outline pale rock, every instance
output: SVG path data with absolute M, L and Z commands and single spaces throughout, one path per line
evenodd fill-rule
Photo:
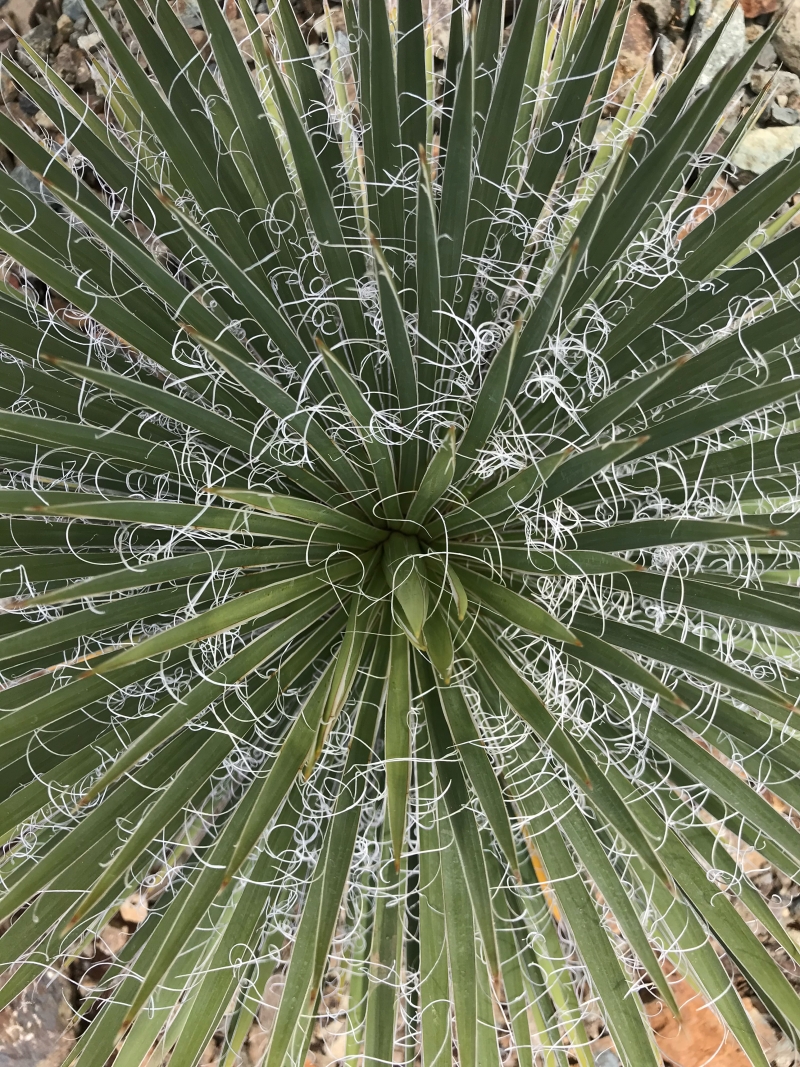
M 80 49 L 87 53 L 100 46 L 102 42 L 102 35 L 98 32 L 95 32 L 78 37 L 77 44 Z
M 776 67 L 778 63 L 778 57 L 772 42 L 768 41 L 762 48 L 755 61 L 754 66 L 761 69 L 768 69 Z M 747 26 L 748 36 L 748 42 L 758 38 L 750 35 L 750 30 L 762 28 L 755 25 Z
M 796 125 L 800 116 L 796 110 L 785 106 L 780 106 L 777 102 L 771 106 L 770 112 L 772 120 L 775 125 L 783 127 Z
M 98 939 L 98 948 L 105 953 L 111 956 L 116 957 L 119 953 L 126 943 L 129 935 L 126 928 L 109 924 L 104 927 Z
M 173 6 L 181 21 L 185 28 L 189 29 L 194 28 L 203 28 L 203 23 L 202 18 L 197 0 L 174 0 Z
M 759 128 L 750 130 L 744 137 L 732 156 L 732 162 L 739 171 L 758 176 L 788 156 L 800 146 L 800 127 L 796 126 Z
M 148 903 L 145 897 L 138 893 L 134 894 L 124 901 L 119 910 L 121 919 L 125 922 L 131 924 L 138 924 L 144 921 L 148 913 Z
M 76 88 L 82 91 L 91 92 L 95 92 L 95 84 L 93 78 L 92 71 L 83 53 L 78 50 L 77 55 L 75 82 Z
M 343 9 L 339 6 L 329 7 L 330 21 L 335 35 L 343 34 L 347 34 L 347 28 L 346 21 Z M 317 19 L 314 23 L 314 31 L 321 37 L 327 37 L 328 29 L 328 17 L 326 15 Z
M 98 983 L 98 976 L 90 969 L 81 976 L 78 985 L 78 993 L 82 999 L 89 997 L 96 990 Z
M 796 74 L 786 71 L 773 71 L 755 70 L 751 72 L 749 84 L 752 90 L 758 94 L 765 86 L 769 85 L 776 95 L 782 95 L 788 98 L 800 92 L 800 77 Z
M 45 112 L 38 110 L 34 116 L 34 122 L 42 129 L 50 131 L 53 131 L 57 129 L 56 125 Z
M 800 74 L 800 5 L 790 1 L 782 5 L 780 12 L 782 19 L 773 38 L 773 43 L 778 56 L 786 67 L 796 74 Z
M 738 4 L 735 11 L 698 80 L 700 86 L 709 85 L 720 71 L 743 55 L 747 46 L 744 16 Z M 693 55 L 710 36 L 727 14 L 735 0 L 700 0 L 691 33 L 688 50 L 689 56 Z

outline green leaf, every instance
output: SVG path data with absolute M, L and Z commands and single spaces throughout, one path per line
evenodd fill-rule
M 477 949 L 470 896 L 454 835 L 448 826 L 447 816 L 443 814 L 439 833 L 442 880 L 442 898 L 445 921 L 456 1041 L 460 1063 L 468 1067 L 477 1067 L 477 968 L 482 965 Z
M 423 1067 L 434 1067 L 450 1050 L 450 1000 L 446 927 L 448 913 L 445 909 L 442 856 L 438 820 L 436 816 L 435 783 L 433 778 L 430 745 L 423 727 L 417 753 L 420 758 L 417 767 L 417 791 L 426 815 L 420 822 L 420 891 L 419 895 L 421 1056 Z
M 102 568 L 104 572 L 54 591 L 16 600 L 16 604 L 19 608 L 36 605 L 59 604 L 103 593 L 127 591 L 204 574 L 237 569 L 300 563 L 307 559 L 305 547 L 270 546 L 262 548 L 224 549 L 208 552 L 192 553 L 148 563 L 135 563 L 116 569 L 117 560 L 112 557 Z M 37 561 L 30 556 L 13 558 L 5 557 L 3 563 L 7 566 L 25 566 L 29 574 Z M 64 563 L 58 557 L 46 556 L 40 562 Z M 63 577 L 83 577 L 80 573 L 75 575 L 67 573 Z M 46 576 L 59 576 L 50 569 Z
M 439 697 L 452 739 L 491 826 L 494 834 L 510 865 L 512 872 L 516 871 L 516 849 L 504 797 L 482 739 L 476 727 L 463 692 L 459 685 L 438 685 Z
M 597 637 L 574 626 L 575 632 L 580 641 L 580 646 L 570 650 L 570 654 L 602 670 L 606 671 L 635 685 L 640 686 L 647 692 L 655 693 L 672 703 L 684 706 L 682 700 L 649 671 L 643 668 L 623 652 Z
M 600 922 L 595 905 L 579 875 L 558 829 L 542 827 L 534 834 L 552 889 L 574 936 L 581 946 L 581 956 L 587 968 L 591 982 L 602 1003 L 615 1046 L 627 1067 L 635 1067 L 649 1063 L 657 1065 L 660 1058 L 649 1025 L 645 1023 L 638 999 L 627 995 L 628 984 L 620 962 L 612 946 L 607 932 Z
M 310 625 L 318 624 L 324 615 L 336 602 L 335 594 L 329 591 L 316 598 L 312 596 L 302 608 L 258 637 L 165 710 L 143 734 L 125 748 L 123 752 L 92 785 L 81 800 L 85 803 L 92 799 L 127 770 L 197 716 L 218 698 L 223 688 L 239 681 L 270 659 Z M 274 673 L 264 692 L 267 702 L 278 695 L 281 685 L 287 685 L 340 631 L 343 620 L 341 611 L 337 611 L 294 653 L 288 657 Z
M 429 514 L 449 488 L 455 474 L 456 464 L 455 427 L 450 427 L 444 439 L 431 460 L 407 511 L 402 530 L 406 533 L 416 533 Z
M 0 432 L 13 436 L 54 445 L 82 453 L 95 453 L 99 455 L 112 457 L 129 465 L 147 467 L 157 471 L 163 471 L 177 475 L 179 471 L 178 457 L 168 448 L 161 444 L 151 443 L 129 435 L 111 432 L 103 428 L 39 418 L 35 416 L 0 411 Z
M 577 576 L 624 572 L 635 569 L 637 565 L 602 552 L 579 550 L 562 551 L 554 549 L 547 553 L 518 544 L 501 542 L 492 543 L 487 541 L 475 544 L 453 542 L 449 547 L 451 556 L 469 559 L 494 569 L 515 571 L 535 575 L 568 575 Z
M 330 689 L 335 661 L 332 660 L 302 704 L 298 715 L 282 743 L 275 759 L 258 788 L 254 790 L 254 796 L 247 820 L 241 830 L 224 872 L 223 883 L 227 883 L 237 872 L 266 828 L 285 800 L 308 756 L 310 748 L 315 742 Z
M 364 12 L 359 7 L 359 19 L 368 18 L 369 62 L 361 66 L 361 79 L 369 84 L 363 99 L 366 132 L 364 143 L 365 168 L 369 198 L 369 215 L 396 277 L 402 281 L 404 273 L 404 264 L 398 253 L 404 236 L 403 193 L 397 181 L 404 161 L 401 146 L 399 104 L 389 14 L 381 0 L 364 0 Z M 418 145 L 410 145 L 413 151 Z
M 550 477 L 569 456 L 569 451 L 544 458 L 522 469 L 496 486 L 481 493 L 473 499 L 460 511 L 449 513 L 443 521 L 449 535 L 461 537 L 473 532 L 479 532 L 489 529 L 519 506 L 524 504 L 541 485 L 547 482 Z
M 797 999 L 785 976 L 726 897 L 716 889 L 674 832 L 658 825 L 662 821 L 642 798 L 633 803 L 645 813 L 650 820 L 654 831 L 659 833 L 663 842 L 661 851 L 689 901 L 744 966 L 759 986 L 763 985 L 767 998 L 777 1004 L 779 1012 L 788 1016 L 791 1026 L 797 1026 L 798 1008 Z
M 800 607 L 787 605 L 746 590 L 730 588 L 695 579 L 673 578 L 660 574 L 641 571 L 632 571 L 614 579 L 615 583 L 623 583 L 636 594 L 681 604 L 691 608 L 778 629 L 800 632 Z
M 560 825 L 575 854 L 586 868 L 592 880 L 611 908 L 626 937 L 657 987 L 660 995 L 677 1019 L 680 1014 L 671 986 L 659 963 L 626 888 L 598 840 L 595 829 L 586 818 L 574 805 L 570 796 L 556 778 L 551 777 L 544 790 L 550 810 L 561 812 Z
M 767 530 L 759 526 L 729 521 L 718 521 L 695 519 L 676 519 L 672 520 L 645 520 L 621 524 L 577 536 L 576 542 L 580 549 L 599 549 L 603 551 L 621 551 L 665 545 L 687 543 L 698 543 L 748 537 L 757 538 L 785 536 L 785 532 L 779 529 Z
M 350 694 L 358 672 L 362 666 L 362 657 L 366 644 L 374 638 L 377 632 L 383 632 L 381 627 L 375 628 L 380 609 L 374 605 L 373 600 L 376 590 L 381 587 L 381 576 L 376 573 L 364 594 L 358 593 L 351 598 L 350 610 L 342 642 L 335 659 L 333 673 L 320 724 L 316 741 L 306 768 L 306 776 L 318 758 L 333 726 Z
M 531 600 L 465 567 L 455 566 L 454 569 L 463 583 L 468 593 L 505 621 L 506 625 L 512 624 L 520 627 L 531 633 L 574 644 L 578 643 L 574 635 L 565 627 Z
M 420 156 L 419 180 L 416 207 L 416 238 L 417 260 L 416 264 L 418 317 L 417 366 L 421 401 L 426 402 L 435 395 L 436 370 L 438 346 L 443 327 L 442 318 L 442 276 L 438 245 L 437 207 L 431 183 L 430 166 L 426 153 L 422 152 Z
M 87 494 L 65 493 L 59 498 L 70 502 L 51 506 L 36 501 L 23 509 L 28 512 L 44 515 L 109 520 L 121 523 L 138 523 L 160 527 L 191 528 L 220 531 L 231 535 L 251 535 L 295 541 L 305 544 L 315 540 L 320 544 L 345 544 L 357 551 L 369 550 L 374 542 L 318 526 L 312 531 L 307 523 L 250 512 L 244 509 L 164 502 L 142 501 L 132 498 L 113 498 L 107 502 L 98 497 Z
M 516 714 L 531 726 L 539 738 L 550 746 L 580 780 L 588 781 L 588 775 L 583 763 L 571 740 L 558 725 L 544 704 L 529 684 L 506 658 L 499 647 L 477 623 L 469 633 L 468 642 L 479 666 L 479 675 L 482 670 Z
M 459 480 L 464 477 L 489 439 L 503 409 L 522 323 L 517 323 L 496 354 L 482 382 L 469 423 L 458 445 L 456 464 L 456 476 Z
M 385 682 L 385 675 L 388 657 L 388 640 L 378 642 L 369 679 L 365 687 L 334 812 L 327 827 L 324 844 L 312 877 L 300 920 L 264 1067 L 277 1067 L 282 1063 L 303 1015 L 313 1011 L 333 935 L 355 843 L 364 784 L 364 771 L 369 764 Z
M 395 867 L 398 871 L 405 848 L 405 838 L 411 776 L 411 738 L 410 725 L 411 705 L 409 643 L 402 631 L 395 630 L 392 634 L 389 668 L 390 683 L 387 689 L 384 735 L 387 793 L 387 818 L 390 829 Z
M 642 627 L 607 619 L 601 620 L 585 613 L 575 613 L 574 620 L 576 625 L 616 646 L 665 664 L 673 665 L 705 679 L 728 687 L 746 700 L 751 698 L 775 705 L 778 710 L 794 707 L 786 698 L 763 683 L 695 646 L 686 638 L 680 641 L 665 634 L 652 632 Z
M 743 392 L 728 398 L 707 403 L 689 412 L 656 423 L 650 427 L 647 440 L 641 440 L 637 448 L 629 453 L 629 458 L 637 458 L 684 442 L 692 438 L 720 429 L 765 407 L 792 398 L 800 391 L 800 385 L 796 378 L 778 383 L 747 389 Z
M 475 109 L 475 58 L 474 47 L 470 41 L 460 67 L 448 136 L 438 223 L 438 254 L 441 282 L 441 305 L 444 316 L 440 332 L 445 339 L 452 328 L 449 310 L 453 304 L 459 279 L 460 267 L 470 204 L 473 175 L 473 152 Z M 451 22 L 456 23 L 460 15 L 455 6 Z
M 624 385 L 619 387 L 591 406 L 586 415 L 581 415 L 575 432 L 593 436 L 621 421 L 629 411 L 642 403 L 653 391 L 657 389 L 691 357 L 686 355 L 677 358 L 665 367 L 659 367 L 640 375 Z
M 453 643 L 445 611 L 435 604 L 425 618 L 423 629 L 423 636 L 425 647 L 432 664 L 445 686 L 449 686 L 453 669 L 454 659 Z
M 490 889 L 480 834 L 473 813 L 469 805 L 469 793 L 459 762 L 455 759 L 452 738 L 442 712 L 432 671 L 426 660 L 418 652 L 415 658 L 416 673 L 425 711 L 425 718 L 440 789 L 443 793 L 475 918 L 488 964 L 494 976 L 499 972 Z
M 372 237 L 371 243 L 377 266 L 379 300 L 394 385 L 400 411 L 399 418 L 402 426 L 409 426 L 413 424 L 418 402 L 417 367 L 400 298 L 396 289 L 391 269 L 383 254 L 376 238 Z M 417 466 L 416 454 L 418 445 L 412 438 L 401 445 L 398 478 L 399 492 L 408 492 L 412 490 Z
M 547 481 L 542 497 L 542 504 L 549 503 L 591 478 L 613 464 L 642 450 L 647 447 L 648 437 L 643 436 L 630 440 L 625 440 L 618 442 L 610 442 L 593 448 L 574 456 L 558 468 Z
M 373 1067 L 391 1060 L 396 1042 L 396 1025 L 402 964 L 403 935 L 405 924 L 404 872 L 399 871 L 393 858 L 388 825 L 382 848 L 381 863 L 378 872 L 383 891 L 376 904 L 373 923 L 368 994 L 364 1027 L 364 1064 Z
M 338 309 L 347 336 L 353 340 L 365 337 L 366 329 L 359 302 L 355 298 L 354 267 L 320 162 L 287 90 L 283 78 L 272 56 L 268 52 L 267 60 L 271 83 L 291 151 L 306 209 L 309 213 L 322 256 L 336 296 Z
M 165 208 L 172 214 L 186 236 L 208 261 L 267 336 L 292 363 L 299 372 L 306 372 L 310 364 L 310 358 L 299 338 L 266 291 L 252 280 L 247 270 L 235 262 L 185 211 L 181 211 L 174 203 L 162 195 L 160 199 Z M 191 323 L 198 329 L 203 330 L 199 323 Z
M 288 393 L 258 368 L 241 358 L 226 336 L 225 344 L 207 337 L 202 337 L 184 324 L 184 329 L 191 336 L 196 337 L 207 351 L 238 381 L 247 389 L 249 393 L 264 404 L 281 419 L 285 419 L 289 426 L 301 428 L 310 446 L 320 457 L 329 469 L 350 492 L 363 509 L 362 496 L 369 496 L 369 491 L 358 473 L 341 450 L 311 415 L 297 409 L 297 405 Z
M 389 447 L 376 436 L 373 427 L 373 420 L 376 413 L 364 395 L 363 391 L 344 366 L 321 340 L 317 338 L 317 344 L 329 373 L 346 406 L 355 428 L 362 440 L 370 461 L 375 484 L 378 489 L 381 501 L 380 509 L 388 520 L 397 521 L 402 519 L 394 465 Z
M 347 514 L 314 502 L 283 495 L 250 490 L 228 489 L 221 487 L 211 487 L 208 491 L 225 499 L 239 502 L 271 514 L 289 516 L 311 524 L 327 526 L 338 530 L 363 542 L 365 546 L 376 543 L 385 537 L 385 532 L 351 517 Z
M 688 972 L 694 984 L 704 991 L 713 1000 L 724 1020 L 752 1063 L 758 1067 L 768 1067 L 768 1062 L 754 1031 L 751 1019 L 731 983 L 728 975 L 694 910 L 681 900 L 671 896 L 653 876 L 651 872 L 634 861 L 634 868 L 645 890 L 655 903 L 659 914 L 658 924 L 663 932 L 661 939 L 684 972 Z
M 419 556 L 421 555 L 417 539 L 411 536 L 393 532 L 383 546 L 382 564 L 388 585 L 401 608 L 412 637 L 416 642 L 420 641 L 424 624 L 428 613 L 428 587 L 420 568 Z
M 251 619 L 257 618 L 277 606 L 289 604 L 303 596 L 331 582 L 348 578 L 358 572 L 358 561 L 344 561 L 329 568 L 277 582 L 265 589 L 259 589 L 211 609 L 197 617 L 178 624 L 161 633 L 144 639 L 130 649 L 115 655 L 102 666 L 101 673 L 107 673 L 164 653 L 180 646 L 223 632 Z

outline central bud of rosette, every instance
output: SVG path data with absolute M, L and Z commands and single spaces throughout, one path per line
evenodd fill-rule
M 452 568 L 446 567 L 438 557 L 424 552 L 416 536 L 393 531 L 382 545 L 381 566 L 393 598 L 393 617 L 414 646 L 427 652 L 432 664 L 445 683 L 449 684 L 453 666 L 453 643 L 448 618 L 451 595 L 458 619 L 463 620 L 467 607 L 467 597 L 462 583 Z

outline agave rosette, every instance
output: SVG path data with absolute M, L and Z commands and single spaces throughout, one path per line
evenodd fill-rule
M 674 76 L 646 91 L 634 85 L 610 122 L 602 117 L 628 6 L 520 3 L 506 37 L 502 1 L 483 0 L 476 18 L 454 6 L 445 68 L 436 72 L 427 4 L 361 0 L 312 59 L 287 0 L 277 0 L 267 40 L 245 2 L 249 63 L 214 0 L 199 0 L 212 54 L 204 60 L 166 0 L 119 1 L 147 63 L 143 67 L 94 0 L 84 2 L 106 45 L 94 68 L 108 105 L 102 118 L 35 55 L 4 68 L 64 135 L 45 144 L 0 113 L 0 139 L 37 180 L 26 187 L 0 172 L 0 249 L 23 268 L 0 291 L 3 489 L 0 731 L 3 936 L 3 1004 L 98 933 L 126 896 L 144 894 L 150 909 L 81 1009 L 91 1019 L 70 1056 L 72 1063 L 136 1067 L 154 1046 L 174 1067 L 195 1065 L 216 1032 L 226 1067 L 235 1064 L 268 981 L 281 991 L 263 1063 L 303 1063 L 331 973 L 347 995 L 347 1062 L 391 1062 L 396 1042 L 423 1063 L 498 1064 L 500 1025 L 522 1066 L 593 1063 L 583 1019 L 598 1009 L 626 1067 L 660 1063 L 638 990 L 647 985 L 675 1010 L 670 981 L 683 974 L 711 1001 L 754 1065 L 767 1063 L 712 936 L 787 1035 L 800 1031 L 800 1001 L 754 924 L 798 964 L 798 948 L 740 866 L 750 850 L 793 877 L 800 863 L 797 718 L 798 520 L 797 231 L 780 212 L 799 184 L 800 159 L 786 158 L 710 215 L 702 204 L 759 108 L 755 105 L 714 156 L 702 154 L 766 35 L 704 87 L 701 77 L 724 26 Z

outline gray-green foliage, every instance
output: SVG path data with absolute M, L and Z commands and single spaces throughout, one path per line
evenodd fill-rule
M 792 877 L 800 864 L 800 834 L 782 811 L 800 808 L 798 522 L 797 230 L 779 213 L 798 187 L 800 159 L 785 159 L 708 217 L 693 214 L 758 110 L 755 106 L 714 157 L 702 154 L 765 37 L 702 92 L 695 86 L 721 30 L 672 79 L 626 98 L 611 123 L 601 119 L 628 7 L 522 0 L 506 37 L 503 0 L 483 0 L 475 17 L 453 8 L 445 69 L 434 71 L 432 36 L 420 0 L 346 2 L 347 27 L 311 60 L 288 0 L 276 0 L 268 45 L 245 1 L 253 63 L 245 61 L 215 0 L 199 0 L 213 59 L 204 61 L 166 0 L 119 1 L 147 62 L 140 63 L 93 0 L 84 1 L 107 46 L 94 71 L 108 103 L 102 119 L 33 54 L 41 77 L 7 59 L 5 69 L 65 136 L 45 145 L 0 113 L 0 139 L 42 183 L 39 196 L 0 172 L 0 248 L 28 273 L 0 291 L 2 511 L 0 918 L 14 919 L 0 938 L 5 1004 L 45 968 L 76 953 L 130 894 L 146 893 L 150 910 L 84 1007 L 93 1014 L 71 1057 L 81 1067 L 137 1067 L 153 1045 L 176 1067 L 192 1067 L 220 1028 L 225 1067 L 232 1067 L 267 981 L 282 989 L 265 1067 L 303 1062 L 331 967 L 347 996 L 348 1064 L 390 1062 L 396 1039 L 427 1067 L 457 1058 L 462 1067 L 499 1063 L 495 1022 L 504 1017 L 520 1066 L 591 1064 L 581 1012 L 595 1004 L 626 1067 L 660 1063 L 637 991 L 646 981 L 671 1004 L 670 975 L 683 974 L 709 997 L 754 1064 L 767 1065 L 743 1006 L 708 937 L 712 934 L 787 1035 L 800 1031 L 800 1001 L 752 929 L 754 919 L 800 964 L 797 948 L 737 862 L 751 848 Z

